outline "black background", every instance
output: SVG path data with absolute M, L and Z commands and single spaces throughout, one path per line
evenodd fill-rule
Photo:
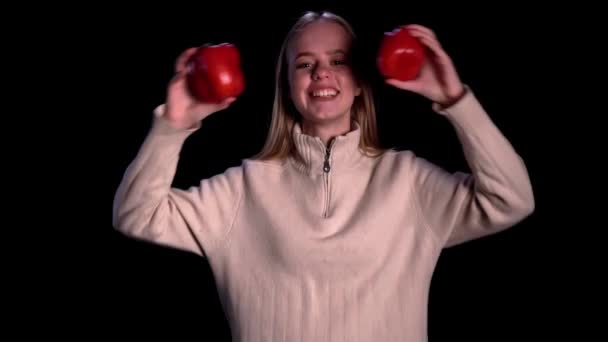
M 451 171 L 468 170 L 459 143 L 450 124 L 431 110 L 431 105 L 426 99 L 385 85 L 375 72 L 373 61 L 382 33 L 402 24 L 418 23 L 434 29 L 444 48 L 452 58 L 463 81 L 472 88 L 494 121 L 526 161 L 535 191 L 537 207 L 533 215 L 508 231 L 444 251 L 436 270 L 430 294 L 429 333 L 431 341 L 519 339 L 558 335 L 568 327 L 557 322 L 577 317 L 577 313 L 566 310 L 570 297 L 562 291 L 575 274 L 565 262 L 567 252 L 559 244 L 568 239 L 566 229 L 549 222 L 548 217 L 555 217 L 553 177 L 560 177 L 558 168 L 549 173 L 544 161 L 556 150 L 548 148 L 547 136 L 554 122 L 548 119 L 548 106 L 557 95 L 546 89 L 552 74 L 545 62 L 552 55 L 547 45 L 555 27 L 525 7 L 478 7 L 457 5 L 450 8 L 409 4 L 391 5 L 376 2 L 358 6 L 261 5 L 248 9 L 233 3 L 203 7 L 173 7 L 147 14 L 117 9 L 96 23 L 102 34 L 93 38 L 83 38 L 82 44 L 96 49 L 96 63 L 103 64 L 104 85 L 98 85 L 94 106 L 99 112 L 93 124 L 103 132 L 99 141 L 104 149 L 97 163 L 109 181 L 102 189 L 92 222 L 77 235 L 81 251 L 76 257 L 85 263 L 79 271 L 93 276 L 79 295 L 87 311 L 97 313 L 90 319 L 105 332 L 118 337 L 118 328 L 133 334 L 174 335 L 195 336 L 201 340 L 229 341 L 229 330 L 218 300 L 212 274 L 205 260 L 189 254 L 128 239 L 113 230 L 111 224 L 112 199 L 123 173 L 137 151 L 148 130 L 153 109 L 165 100 L 166 84 L 172 76 L 175 59 L 185 48 L 209 43 L 232 42 L 239 46 L 247 79 L 246 92 L 228 109 L 208 117 L 202 129 L 186 140 L 174 186 L 187 187 L 224 170 L 259 151 L 264 141 L 271 113 L 275 61 L 284 35 L 297 17 L 305 10 L 331 10 L 350 20 L 365 47 L 377 104 L 380 135 L 385 146 L 411 150 Z M 118 32 L 109 34 L 110 27 Z

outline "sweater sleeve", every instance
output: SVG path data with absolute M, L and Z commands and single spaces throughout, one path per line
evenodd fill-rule
M 113 210 L 113 227 L 128 236 L 167 246 L 192 252 L 202 256 L 209 256 L 226 237 L 236 213 L 242 187 L 241 167 L 230 168 L 225 172 L 203 180 L 197 185 L 185 190 L 172 187 L 181 149 L 185 140 L 201 126 L 181 130 L 173 129 L 162 116 L 163 105 L 156 108 L 152 126 L 136 156 L 127 169 L 115 194 Z
M 535 204 L 531 183 L 524 162 L 491 120 L 471 90 L 467 88 L 467 94 L 458 102 L 447 108 L 441 108 L 435 104 L 433 109 L 446 117 L 453 124 L 472 173 L 459 172 L 451 173 L 421 158 L 416 158 L 415 167 L 415 184 L 420 213 L 425 222 L 438 238 L 441 246 L 448 247 L 498 232 L 515 225 L 533 212 Z

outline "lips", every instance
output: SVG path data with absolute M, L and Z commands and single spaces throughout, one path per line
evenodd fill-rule
M 310 91 L 308 94 L 314 98 L 331 98 L 336 97 L 340 92 L 336 89 L 331 87 L 328 87 L 324 88 L 316 88 Z

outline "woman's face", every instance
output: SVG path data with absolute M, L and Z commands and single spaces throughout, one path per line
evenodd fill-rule
M 287 54 L 289 68 L 288 72 L 291 98 L 296 108 L 305 120 L 319 124 L 338 121 L 350 122 L 350 112 L 355 96 L 360 95 L 360 90 L 357 86 L 351 67 L 350 58 L 350 39 L 346 30 L 339 24 L 329 21 L 318 21 L 307 26 L 295 38 L 290 45 Z

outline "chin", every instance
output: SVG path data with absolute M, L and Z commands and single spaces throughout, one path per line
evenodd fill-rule
M 339 96 L 338 97 L 327 99 L 320 99 L 302 98 L 300 104 L 296 103 L 296 109 L 300 112 L 303 119 L 311 123 L 319 125 L 336 124 L 336 123 L 340 124 L 343 122 L 350 122 L 350 110 L 352 103 L 349 103 Z
M 313 113 L 308 113 L 305 115 L 303 115 L 304 120 L 317 124 L 322 124 L 333 123 L 343 121 L 348 121 L 348 115 L 334 112 L 317 112 Z

